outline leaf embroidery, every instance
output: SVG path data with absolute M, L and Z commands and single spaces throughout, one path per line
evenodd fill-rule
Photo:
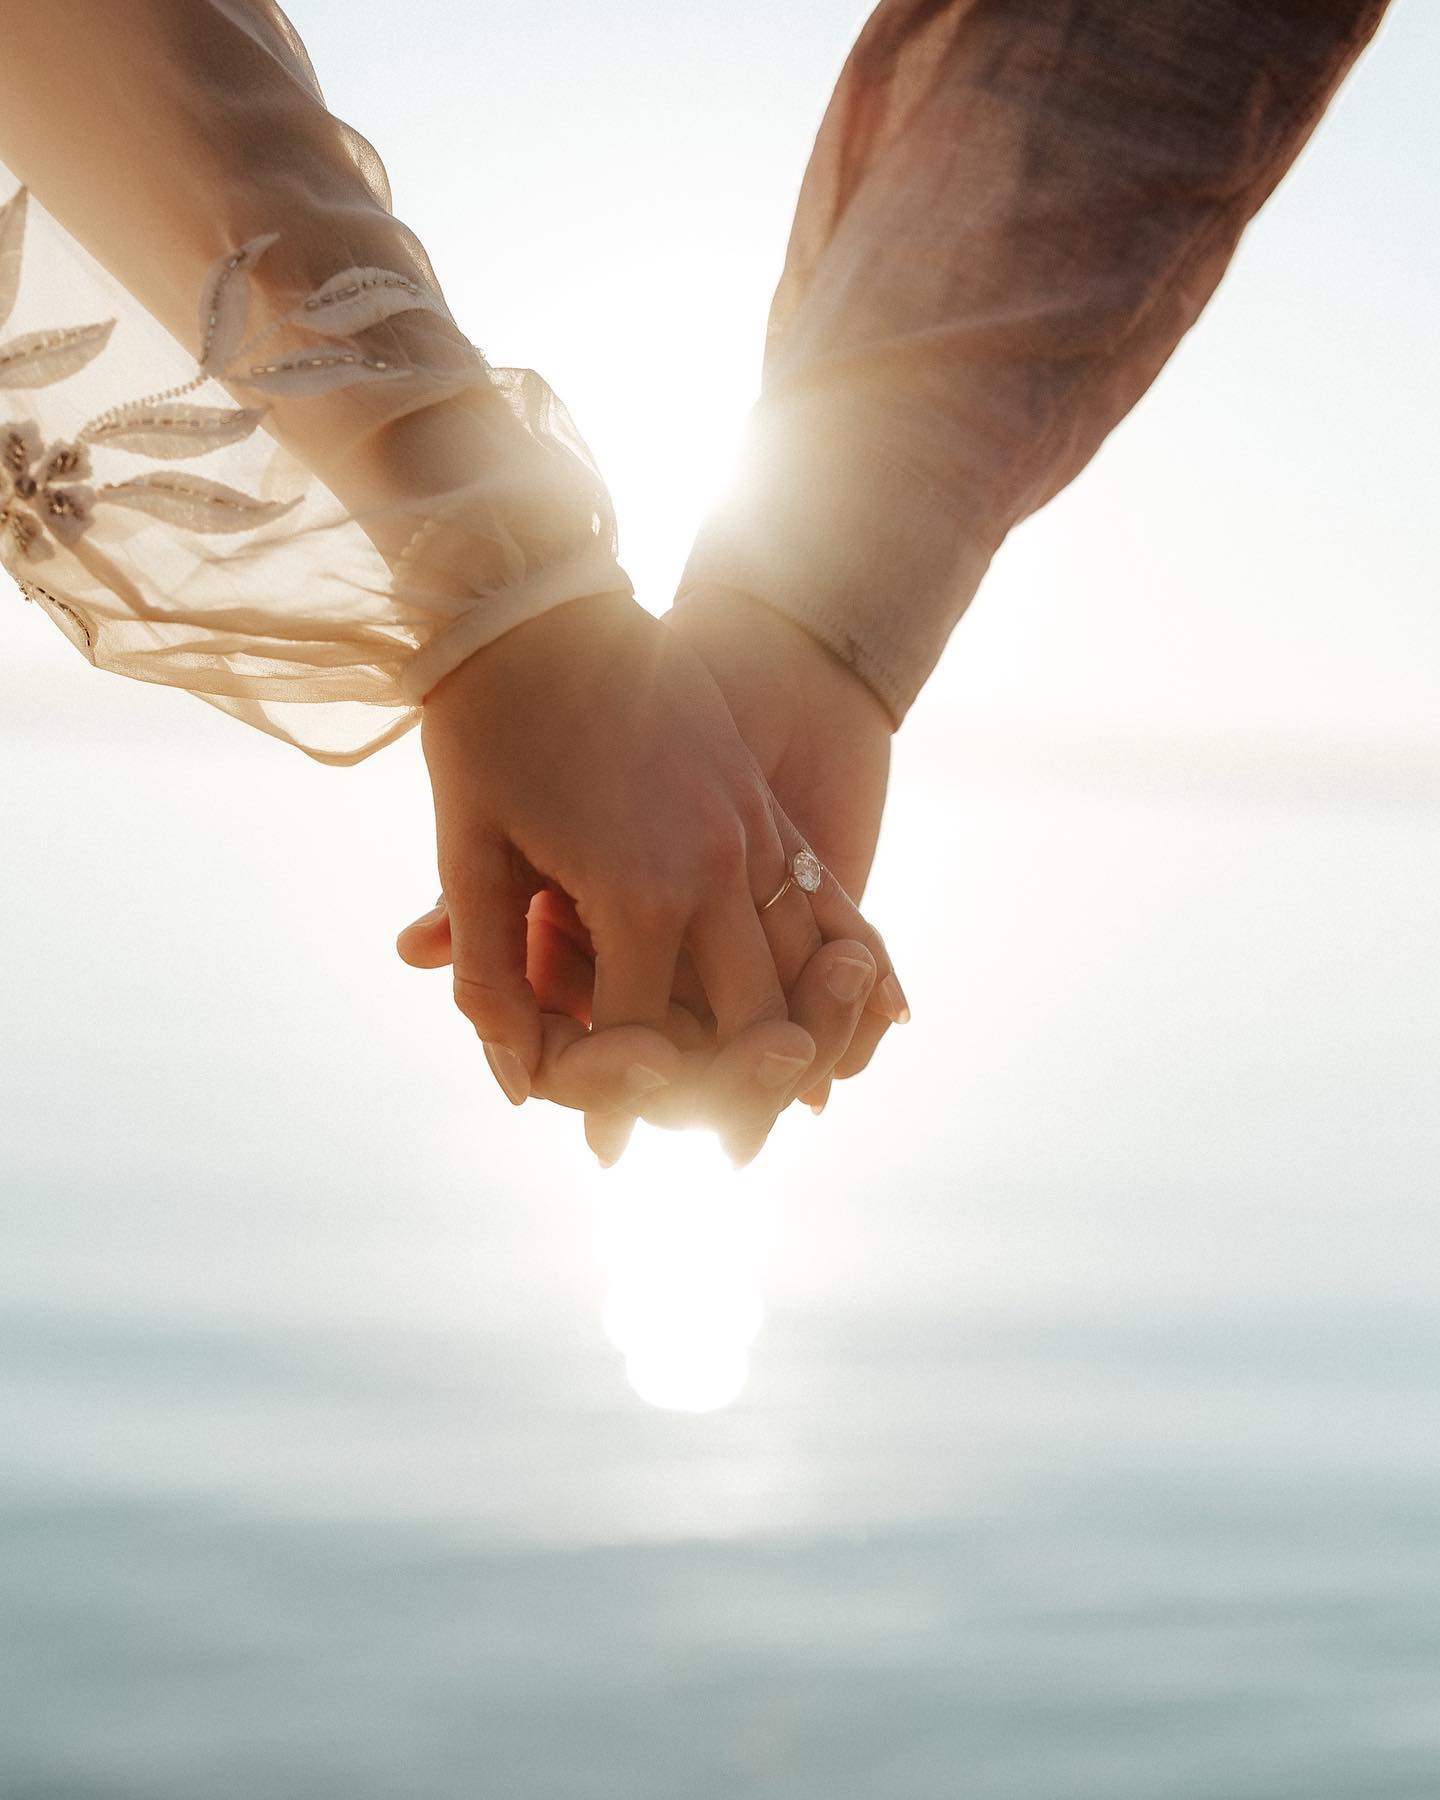
M 407 366 L 390 360 L 366 357 L 358 351 L 329 351 L 257 365 L 243 372 L 231 370 L 226 378 L 237 384 L 288 397 L 311 396 L 347 386 L 367 377 L 390 379 L 411 373 Z
M 93 444 L 121 448 L 159 460 L 171 460 L 204 453 L 247 437 L 264 417 L 264 409 L 214 408 L 180 404 L 156 405 L 142 402 L 116 410 L 82 429 L 81 438 Z
M 21 188 L 0 210 L 0 327 L 7 321 L 15 303 L 20 278 L 27 196 L 27 190 Z
M 105 346 L 115 323 L 111 320 L 97 324 L 30 333 L 0 345 L 0 388 L 32 389 L 51 385 L 77 372 L 97 356 Z
M 257 236 L 213 265 L 202 286 L 200 301 L 200 368 L 207 370 L 224 370 L 240 347 L 248 314 L 250 287 L 248 269 L 279 236 L 275 232 Z
M 170 523 L 203 533 L 227 533 L 252 529 L 284 515 L 299 503 L 298 498 L 285 501 L 264 502 L 229 486 L 183 471 L 140 476 L 123 483 L 107 485 L 96 494 L 96 502 L 133 507 Z
M 95 509 L 107 505 L 140 511 L 187 530 L 208 534 L 253 530 L 289 513 L 300 500 L 268 501 L 181 469 L 90 487 L 89 449 L 120 450 L 168 463 L 214 451 L 250 436 L 265 416 L 265 407 L 217 407 L 182 403 L 182 397 L 212 379 L 292 398 L 319 394 L 362 381 L 395 379 L 413 372 L 399 359 L 368 354 L 352 335 L 407 310 L 430 310 L 448 318 L 442 304 L 411 277 L 373 267 L 353 267 L 327 279 L 296 308 L 247 341 L 252 269 L 279 234 L 261 233 L 216 261 L 205 277 L 199 297 L 199 350 L 196 376 L 177 387 L 112 407 L 85 423 L 74 442 L 45 443 L 34 420 L 0 421 L 0 550 L 32 563 L 52 556 L 57 543 L 87 554 L 80 540 L 93 524 Z M 103 351 L 116 322 L 111 320 L 20 335 L 0 344 L 0 391 L 46 388 L 78 372 Z M 22 186 L 0 210 L 0 327 L 13 311 L 21 277 L 27 190 Z M 241 364 L 288 325 L 321 336 L 322 344 Z
M 287 320 L 335 335 L 349 335 L 372 326 L 405 311 L 419 309 L 438 311 L 435 301 L 412 279 L 383 269 L 354 267 L 328 279 Z

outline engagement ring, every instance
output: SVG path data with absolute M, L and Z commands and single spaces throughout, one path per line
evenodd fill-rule
M 791 858 L 786 876 L 780 888 L 758 910 L 762 913 L 778 902 L 788 891 L 793 884 L 808 894 L 813 894 L 820 888 L 823 872 L 821 863 L 811 850 L 803 848 Z

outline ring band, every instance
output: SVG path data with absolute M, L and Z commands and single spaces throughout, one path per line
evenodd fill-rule
M 808 847 L 796 852 L 790 859 L 784 881 L 774 894 L 757 909 L 762 914 L 777 903 L 794 885 L 809 895 L 815 893 L 821 885 L 823 869 L 818 859 Z

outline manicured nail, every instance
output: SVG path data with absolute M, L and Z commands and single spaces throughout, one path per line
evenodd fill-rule
M 505 1045 L 485 1043 L 484 1052 L 493 1074 L 512 1104 L 519 1106 L 530 1096 L 530 1078 L 525 1066 L 517 1055 Z
M 788 1056 L 769 1051 L 762 1058 L 756 1070 L 756 1079 L 760 1086 L 773 1092 L 791 1086 L 810 1065 L 810 1058 Z
M 911 1013 L 903 991 L 896 977 L 892 974 L 886 976 L 877 989 L 881 1012 L 895 1024 L 904 1024 L 910 1020 Z
M 670 1085 L 669 1078 L 653 1068 L 637 1061 L 628 1066 L 624 1080 L 624 1085 L 630 1097 L 640 1099 Z
M 874 974 L 873 964 L 867 961 L 842 957 L 833 961 L 826 973 L 826 985 L 833 996 L 843 1004 L 853 1004 L 870 985 Z
M 602 1169 L 609 1169 L 619 1161 L 629 1143 L 636 1120 L 630 1115 L 615 1113 L 587 1116 L 585 1126 L 587 1143 L 596 1156 Z

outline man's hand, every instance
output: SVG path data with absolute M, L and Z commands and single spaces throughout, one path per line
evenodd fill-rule
M 804 629 L 756 599 L 725 588 L 693 588 L 663 622 L 697 651 L 722 693 L 742 737 L 785 812 L 857 904 L 863 892 L 875 853 L 887 788 L 892 724 L 883 707 L 863 682 Z M 836 1068 L 837 1076 L 851 1076 L 866 1066 L 888 1023 L 908 1011 L 897 981 L 884 975 L 876 998 L 887 1003 L 883 1012 L 872 1009 L 860 1020 L 854 1040 Z M 823 1104 L 828 1080 L 800 1097 Z
M 687 1007 L 671 1002 L 664 1032 L 636 1025 L 588 1031 L 594 980 L 593 955 L 564 898 L 547 889 L 532 902 L 528 923 L 528 980 L 541 1009 L 541 1054 L 529 1086 L 533 1097 L 586 1113 L 586 1136 L 604 1168 L 620 1159 L 638 1116 L 662 1128 L 713 1127 L 737 1166 L 755 1157 L 797 1083 L 789 1066 L 790 1046 L 776 1037 L 785 1028 L 773 1021 L 754 1025 L 721 1049 L 712 1023 L 706 1027 Z M 875 982 L 876 964 L 866 944 L 838 939 L 817 949 L 789 993 L 790 1022 L 809 1033 L 815 1052 L 803 1079 L 823 1081 L 848 1050 Z M 448 915 L 444 901 L 401 932 L 398 947 L 403 959 L 417 967 L 441 967 L 451 960 Z

